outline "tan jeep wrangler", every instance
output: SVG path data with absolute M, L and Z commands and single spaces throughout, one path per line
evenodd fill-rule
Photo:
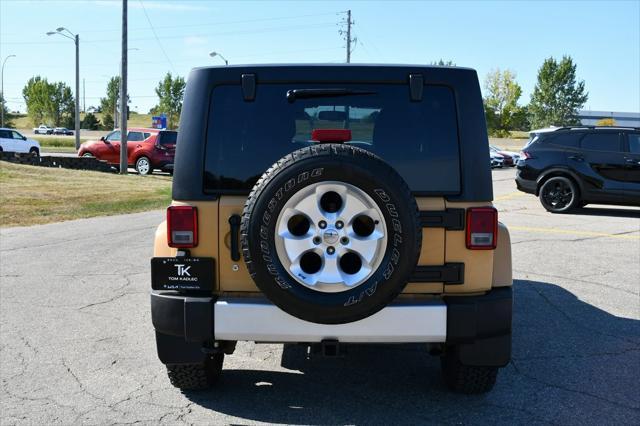
M 151 307 L 159 358 L 166 365 L 171 383 L 184 390 L 210 387 L 221 373 L 224 355 L 233 353 L 237 341 L 311 344 L 321 348 L 326 355 L 339 353 L 343 344 L 418 342 L 441 357 L 444 380 L 452 390 L 467 393 L 487 392 L 494 386 L 498 369 L 510 361 L 512 291 L 510 239 L 507 229 L 498 222 L 493 200 L 487 133 L 476 71 L 455 67 L 334 65 L 204 67 L 192 71 L 188 79 L 175 160 L 172 204 L 156 233 L 152 271 Z

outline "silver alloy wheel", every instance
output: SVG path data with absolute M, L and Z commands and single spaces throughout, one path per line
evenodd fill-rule
M 295 193 L 285 204 L 276 221 L 275 238 L 276 251 L 282 264 L 298 282 L 313 290 L 330 293 L 349 290 L 365 282 L 379 267 L 385 253 L 387 242 L 386 224 L 381 210 L 371 197 L 359 188 L 347 183 L 335 181 L 327 181 L 308 186 Z
M 85 153 L 81 156 L 83 157 L 90 158 L 94 157 L 93 154 L 92 154 L 88 152 Z
M 139 174 L 144 175 L 148 174 L 150 169 L 150 166 L 149 161 L 146 157 L 142 157 L 137 160 L 136 165 L 136 170 L 137 170 Z

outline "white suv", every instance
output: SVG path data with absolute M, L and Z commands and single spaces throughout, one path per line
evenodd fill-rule
M 0 152 L 5 151 L 19 153 L 29 153 L 38 157 L 40 153 L 40 144 L 35 140 L 25 137 L 15 130 L 6 128 L 0 128 Z

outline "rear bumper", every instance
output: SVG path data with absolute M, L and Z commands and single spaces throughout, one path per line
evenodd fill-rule
M 151 292 L 152 321 L 156 331 L 159 358 L 166 364 L 193 362 L 204 356 L 203 345 L 216 341 L 248 341 L 281 343 L 290 342 L 320 342 L 324 340 L 336 340 L 342 343 L 442 343 L 453 346 L 467 365 L 506 365 L 510 358 L 512 300 L 511 287 L 496 288 L 482 296 L 451 296 L 431 301 L 411 302 L 397 301 L 370 317 L 351 323 L 335 325 L 316 324 L 298 319 L 284 312 L 265 299 L 234 298 L 188 297 L 169 293 Z
M 293 317 L 264 299 L 249 300 L 245 299 L 221 299 L 214 304 L 214 338 L 222 340 L 237 340 L 263 342 L 320 342 L 324 340 L 337 340 L 343 343 L 364 343 L 368 342 L 385 343 L 430 342 L 445 342 L 446 334 L 447 306 L 442 301 L 421 304 L 411 303 L 395 303 L 367 318 L 347 324 L 330 325 L 313 323 Z
M 522 171 L 518 170 L 515 178 L 517 189 L 523 192 L 536 195 L 537 189 L 537 182 L 534 180 L 523 179 L 521 176 L 521 172 Z

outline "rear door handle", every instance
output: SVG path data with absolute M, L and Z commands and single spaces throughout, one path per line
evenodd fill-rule
M 236 214 L 229 217 L 228 221 L 231 229 L 230 242 L 231 259 L 234 261 L 240 261 L 239 242 L 239 234 L 241 219 L 239 215 Z

